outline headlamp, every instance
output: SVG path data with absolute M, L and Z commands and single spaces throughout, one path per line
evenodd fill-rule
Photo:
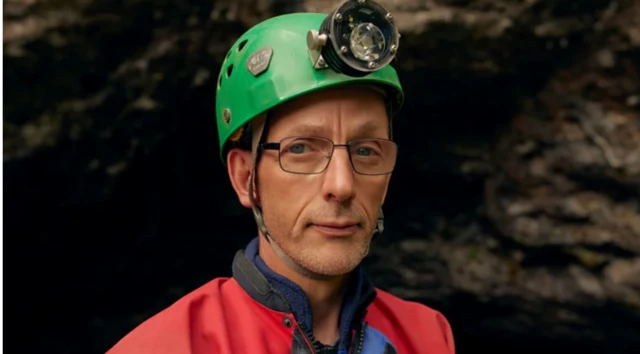
M 335 71 L 349 76 L 360 77 L 382 68 L 389 64 L 394 58 L 398 48 L 400 36 L 391 16 L 382 6 L 371 0 L 348 0 L 330 14 L 323 22 L 319 30 L 310 30 L 307 35 L 307 44 L 311 60 L 316 69 L 321 69 L 329 67 Z

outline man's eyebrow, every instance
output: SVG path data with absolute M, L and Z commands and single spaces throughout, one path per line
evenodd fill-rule
M 322 136 L 328 130 L 324 126 L 314 125 L 304 124 L 306 125 L 298 125 L 294 127 L 290 130 L 288 135 L 295 135 L 316 136 Z
M 366 121 L 365 123 L 361 125 L 355 130 L 357 136 L 358 135 L 365 136 L 373 134 L 380 130 L 380 128 L 379 124 L 377 124 L 371 121 Z
M 318 136 L 323 136 L 329 133 L 329 128 L 319 125 L 305 124 L 293 127 L 288 133 L 288 135 L 295 135 Z M 373 134 L 381 130 L 379 124 L 370 121 L 366 121 L 354 130 L 354 135 L 358 137 L 365 137 Z

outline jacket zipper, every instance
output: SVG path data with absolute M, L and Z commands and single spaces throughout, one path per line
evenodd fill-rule
M 299 323 L 297 327 L 303 335 L 306 343 L 312 354 L 317 353 L 321 351 L 322 344 L 316 340 L 311 331 L 303 323 Z M 350 352 L 353 354 L 361 354 L 363 348 L 365 332 L 368 323 L 363 321 L 356 332 L 357 342 L 352 344 Z
M 366 322 L 362 322 L 359 331 L 355 332 L 358 334 L 357 342 L 354 354 L 360 354 L 363 348 L 364 339 L 365 333 L 365 331 L 367 324 Z
M 315 339 L 312 333 L 304 324 L 300 323 L 299 322 L 298 327 L 299 329 L 302 333 L 305 338 L 306 341 L 311 353 L 317 353 L 320 349 L 320 343 L 316 340 Z

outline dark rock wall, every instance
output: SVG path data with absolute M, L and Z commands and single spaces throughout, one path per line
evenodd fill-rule
M 526 353 L 561 349 L 589 353 L 638 353 L 640 345 L 640 0 L 396 1 L 380 1 L 391 9 L 403 35 L 396 66 L 407 91 L 407 104 L 395 127 L 402 153 L 385 208 L 387 231 L 366 263 L 380 287 L 439 309 L 451 320 L 460 354 L 484 350 Z M 241 1 L 109 0 L 4 1 L 4 107 L 5 339 L 10 352 L 100 353 L 144 319 L 211 278 L 229 274 L 232 254 L 255 234 L 250 214 L 237 203 L 217 155 L 213 92 L 220 64 L 230 45 L 247 28 L 265 18 L 292 11 L 329 11 L 338 1 L 245 0 Z

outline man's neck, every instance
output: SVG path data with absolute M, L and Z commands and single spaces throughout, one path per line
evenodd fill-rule
M 339 337 L 339 326 L 340 312 L 346 287 L 347 276 L 343 275 L 331 277 L 325 277 L 321 279 L 313 279 L 302 275 L 289 268 L 277 255 L 268 243 L 261 236 L 259 250 L 259 255 L 267 266 L 275 272 L 287 278 L 298 285 L 305 293 L 309 301 L 313 316 L 313 329 L 314 337 L 324 344 L 332 345 L 338 341 Z

